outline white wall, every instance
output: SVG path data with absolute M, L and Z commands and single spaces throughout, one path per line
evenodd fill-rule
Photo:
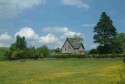
M 74 49 L 73 48 L 69 42 L 70 41 L 66 41 L 66 42 L 62 49 L 62 53 L 74 53 Z

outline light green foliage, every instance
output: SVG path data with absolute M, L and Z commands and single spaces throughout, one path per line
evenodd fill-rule
M 58 54 L 62 53 L 61 52 L 61 49 L 60 48 L 56 48 L 54 51 Z
M 80 35 L 74 35 L 74 37 L 73 38 L 77 41 L 81 43 L 83 42 L 83 37 Z
M 44 57 L 48 56 L 50 52 L 47 46 L 45 45 L 41 46 L 43 47 L 38 48 L 39 53 L 43 55 Z
M 26 63 L 22 63 L 19 61 L 10 61 L 0 62 L 0 66 L 3 68 L 0 68 L 0 84 L 61 84 L 59 83 L 64 84 L 117 84 L 119 81 L 119 84 L 122 84 L 120 80 L 125 81 L 121 79 L 120 73 L 122 74 L 122 78 L 125 78 L 125 72 L 124 68 L 125 64 L 120 60 L 116 59 L 112 60 L 113 59 L 107 60 L 98 60 L 76 59 L 55 59 L 47 60 L 43 59 L 45 60 L 29 61 L 24 62 Z
M 117 52 L 120 53 L 124 52 L 125 48 L 125 33 L 119 33 L 119 35 L 118 33 L 116 37 L 114 37 L 114 39 L 112 41 L 112 47 L 113 51 L 117 53 Z
M 31 48 L 27 48 L 27 50 L 26 50 L 28 58 L 33 59 L 37 59 L 42 56 L 40 54 L 38 50 L 39 49 L 37 49 L 34 47 L 29 47 Z
M 7 52 L 6 50 L 5 57 L 10 60 L 15 60 L 20 59 L 27 58 L 26 55 L 27 57 L 26 52 L 25 50 L 27 46 L 25 39 L 25 37 L 22 37 L 18 35 L 16 38 L 16 42 L 11 44 L 10 48 Z
M 14 51 L 18 49 L 17 48 L 16 43 L 12 43 L 10 47 L 10 50 Z

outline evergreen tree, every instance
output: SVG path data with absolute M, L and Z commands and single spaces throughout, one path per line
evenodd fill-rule
M 117 34 L 117 32 L 115 31 L 117 31 L 115 27 L 114 28 L 113 23 L 109 16 L 104 12 L 103 12 L 98 23 L 97 24 L 94 29 L 95 34 L 93 38 L 94 38 L 95 41 L 93 42 L 98 43 L 103 46 L 111 44 L 112 38 L 114 38 Z

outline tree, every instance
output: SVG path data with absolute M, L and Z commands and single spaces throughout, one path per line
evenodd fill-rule
M 26 40 L 25 42 L 25 37 L 24 36 L 22 37 L 18 35 L 16 37 L 16 47 L 20 49 L 21 50 L 25 49 L 27 45 Z
M 111 48 L 112 46 L 112 52 L 116 53 L 120 53 L 124 52 L 125 48 L 125 33 L 121 33 L 117 34 L 117 36 L 113 38 Z
M 25 50 L 26 48 L 26 44 L 25 37 L 22 37 L 18 35 L 16 38 L 16 42 L 11 44 L 10 49 L 11 50 L 8 50 L 5 54 L 5 56 L 9 59 L 21 59 L 26 58 L 25 54 L 26 54 Z
M 12 43 L 10 47 L 10 50 L 14 51 L 18 49 L 17 48 L 16 43 Z
M 89 54 L 97 54 L 97 50 L 95 49 L 91 49 L 89 52 Z
M 82 43 L 83 42 L 83 38 L 82 35 L 77 35 L 75 34 L 73 38 L 77 41 L 81 42 Z
M 124 51 L 125 49 L 125 33 L 119 33 L 116 38 L 117 38 L 118 42 L 119 40 L 123 48 Z
M 95 34 L 93 38 L 94 38 L 95 42 L 94 40 L 95 43 L 99 43 L 99 44 L 104 46 L 110 44 L 111 44 L 112 37 L 113 39 L 117 34 L 117 32 L 115 31 L 117 31 L 115 27 L 114 28 L 113 23 L 109 16 L 104 12 L 103 12 L 98 23 L 97 24 L 94 28 L 94 30 Z
M 98 51 L 101 51 L 99 52 L 105 54 L 108 53 L 106 54 L 111 53 L 111 51 L 111 49 L 110 51 L 111 47 L 108 47 L 112 44 L 112 40 L 117 34 L 117 32 L 115 31 L 117 31 L 115 27 L 114 28 L 113 23 L 109 16 L 104 12 L 103 12 L 100 18 L 98 23 L 97 24 L 94 28 L 94 31 L 95 35 L 93 36 L 94 42 L 94 43 L 98 43 L 99 44 L 98 49 Z
M 111 45 L 104 45 L 106 46 L 99 45 L 97 48 L 98 55 L 99 54 L 107 54 L 112 53 L 112 49 Z
M 61 54 L 61 49 L 60 48 L 56 48 L 55 51 L 55 52 L 59 54 L 60 52 Z
M 45 45 L 41 46 L 43 47 L 38 48 L 38 49 L 41 55 L 41 52 L 44 57 L 45 57 L 49 55 L 49 50 L 47 46 Z

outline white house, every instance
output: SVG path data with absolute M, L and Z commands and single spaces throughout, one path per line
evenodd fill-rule
M 61 52 L 64 54 L 84 54 L 85 49 L 82 42 L 79 41 L 74 38 L 67 38 L 63 46 L 62 47 Z

